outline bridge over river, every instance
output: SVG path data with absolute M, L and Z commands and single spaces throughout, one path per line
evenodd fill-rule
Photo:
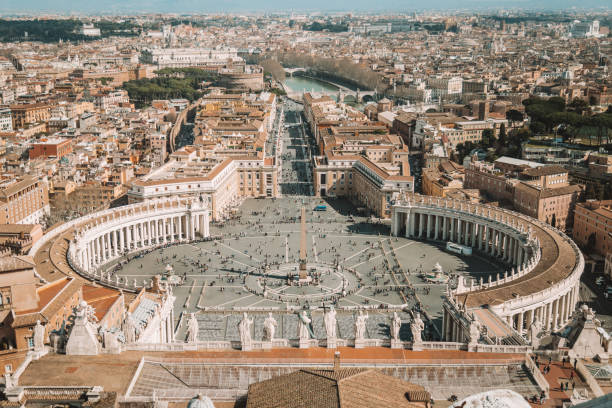
M 319 97 L 325 95 L 332 97 L 337 100 L 339 96 L 344 101 L 351 101 L 360 102 L 374 99 L 376 91 L 354 90 L 343 85 L 330 81 L 303 75 L 294 77 L 293 74 L 297 72 L 305 73 L 307 70 L 303 68 L 285 68 L 285 72 L 291 75 L 282 83 L 288 96 L 295 99 L 301 99 L 304 92 L 309 92 L 315 97 Z

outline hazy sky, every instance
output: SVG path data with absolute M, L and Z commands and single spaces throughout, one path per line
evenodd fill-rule
M 141 12 L 198 13 L 218 12 L 315 10 L 326 11 L 408 11 L 428 9 L 462 9 L 515 8 L 536 9 L 568 9 L 573 7 L 584 9 L 595 7 L 611 7 L 611 0 L 450 0 L 337 0 L 175 0 L 0 0 L 0 12 L 39 12 L 86 13 Z

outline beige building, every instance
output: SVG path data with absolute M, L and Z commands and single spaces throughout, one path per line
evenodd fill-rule
M 578 203 L 575 208 L 573 231 L 573 238 L 578 245 L 602 256 L 605 256 L 612 251 L 612 200 L 600 201 L 589 200 L 584 203 Z
M 569 185 L 567 169 L 555 165 L 545 166 L 539 165 L 531 167 L 531 162 L 501 158 L 493 164 L 474 161 L 465 170 L 465 187 L 471 189 L 479 189 L 486 193 L 490 200 L 498 201 L 513 205 L 514 209 L 563 230 L 570 228 L 573 222 L 573 214 L 574 208 L 584 189 L 582 185 Z
M 22 178 L 6 180 L 0 183 L 0 224 L 36 224 L 40 222 L 45 215 L 49 214 L 50 209 L 49 204 L 48 190 L 46 183 L 35 177 L 27 176 Z

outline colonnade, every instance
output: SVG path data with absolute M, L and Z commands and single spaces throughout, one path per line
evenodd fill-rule
M 531 333 L 530 328 L 548 332 L 558 330 L 568 322 L 579 300 L 580 276 L 584 268 L 584 259 L 574 242 L 558 230 L 523 215 L 482 205 L 416 195 L 405 195 L 393 207 L 391 230 L 392 235 L 418 239 L 448 241 L 471 248 L 516 267 L 495 284 L 489 283 L 449 291 L 445 301 L 442 336 L 446 341 L 461 342 L 471 341 L 472 320 L 477 319 L 479 325 L 486 325 L 488 335 L 497 338 Z M 546 237 L 547 245 L 542 247 L 539 238 Z M 542 267 L 542 259 L 546 259 L 546 267 Z M 559 277 L 559 270 L 567 274 Z
M 579 285 L 578 283 L 573 286 L 564 294 L 552 299 L 548 302 L 532 305 L 521 310 L 503 317 L 508 325 L 516 330 L 519 334 L 524 334 L 536 320 L 540 323 L 541 329 L 545 331 L 554 331 L 564 326 L 570 318 L 579 300 Z
M 128 216 L 118 218 L 109 218 L 100 224 L 96 224 L 90 229 L 85 231 L 76 238 L 76 250 L 73 257 L 82 269 L 88 272 L 116 258 L 133 251 L 177 242 L 194 240 L 198 237 L 205 238 L 209 236 L 209 209 L 200 208 L 194 209 L 190 205 L 171 207 L 165 207 L 149 209 L 146 203 L 143 203 L 144 212 L 134 211 Z
M 500 258 L 511 265 L 522 266 L 527 260 L 530 255 L 530 250 L 522 241 L 519 233 L 504 225 L 484 218 L 478 221 L 460 214 L 437 213 L 429 211 L 421 211 L 415 208 L 399 208 L 394 209 L 394 215 L 392 219 L 392 235 L 398 236 L 402 230 L 406 238 L 413 238 L 448 241 L 476 249 L 493 257 Z

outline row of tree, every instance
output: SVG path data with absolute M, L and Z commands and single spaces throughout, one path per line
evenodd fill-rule
M 316 75 L 326 79 L 332 80 L 345 85 L 363 90 L 372 90 L 376 89 L 380 92 L 386 90 L 387 86 L 383 81 L 381 75 L 364 65 L 356 64 L 348 58 L 325 58 L 308 54 L 293 52 L 284 52 L 262 57 L 262 60 L 267 59 L 271 59 L 277 61 L 284 67 L 300 67 L 313 71 Z
M 555 97 L 547 99 L 533 97 L 524 101 L 525 111 L 531 120 L 530 128 L 534 134 L 553 134 L 573 143 L 582 135 L 587 135 L 590 145 L 592 136 L 596 136 L 598 145 L 610 143 L 610 131 L 612 127 L 612 108 L 605 113 L 593 114 L 590 106 L 586 101 L 576 98 L 567 104 L 563 98 Z
M 167 99 L 182 98 L 193 101 L 201 97 L 203 93 L 201 89 L 203 82 L 216 82 L 219 78 L 219 74 L 195 68 L 169 68 L 157 71 L 158 77 L 149 79 L 143 79 L 128 81 L 123 84 L 123 88 L 127 91 L 131 101 L 138 107 L 142 107 L 150 104 L 153 100 L 160 99 Z
M 96 40 L 97 37 L 86 36 L 78 33 L 78 30 L 82 27 L 83 22 L 77 19 L 41 20 L 35 19 L 33 20 L 0 20 L 0 42 L 29 41 L 38 41 L 47 43 L 58 42 L 60 39 L 66 41 L 89 41 Z M 100 28 L 102 37 L 113 36 L 134 36 L 139 34 L 142 28 L 129 22 L 123 22 L 121 23 L 103 20 L 96 23 L 96 27 Z

